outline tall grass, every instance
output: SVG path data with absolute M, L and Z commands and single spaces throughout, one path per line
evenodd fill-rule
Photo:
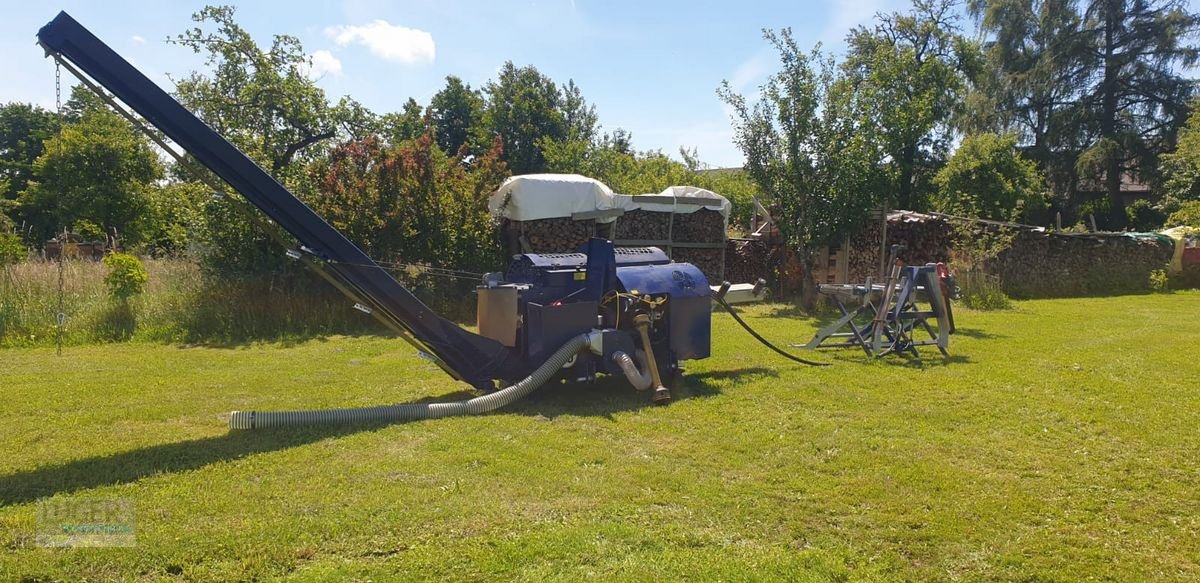
M 377 333 L 385 331 L 375 320 L 352 309 L 351 303 L 322 280 L 310 274 L 233 279 L 208 276 L 194 262 L 168 259 L 145 260 L 149 278 L 144 293 L 132 299 L 127 306 L 110 298 L 103 281 L 107 269 L 102 264 L 89 261 L 68 261 L 63 264 L 62 312 L 66 316 L 63 343 L 68 344 L 129 340 L 193 343 L 234 343 L 259 340 L 276 340 L 332 334 Z M 58 334 L 57 315 L 60 311 L 59 268 L 56 262 L 32 261 L 6 267 L 0 277 L 0 346 L 53 345 Z M 431 297 L 446 296 L 444 289 Z

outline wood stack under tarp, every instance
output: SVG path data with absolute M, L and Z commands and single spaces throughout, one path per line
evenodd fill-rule
M 731 204 L 725 197 L 707 190 L 685 186 L 673 186 L 658 194 L 635 195 L 619 195 L 597 180 L 576 175 L 540 174 L 510 177 L 489 199 L 489 207 L 499 221 L 501 238 L 506 254 L 575 252 L 592 236 L 609 238 L 619 247 L 655 246 L 660 248 L 675 260 L 695 264 L 714 285 L 724 279 L 726 233 Z
M 597 180 L 577 175 L 559 174 L 518 175 L 507 179 L 489 200 L 489 207 L 499 220 L 501 241 L 508 256 L 524 253 L 553 253 L 574 252 L 591 237 L 606 235 L 612 222 L 624 210 L 613 208 L 613 194 L 610 188 Z
M 613 243 L 618 246 L 655 246 L 661 248 L 675 261 L 691 263 L 702 271 L 711 284 L 717 285 L 725 279 L 725 253 L 728 219 L 732 204 L 725 197 L 707 190 L 688 186 L 672 186 L 659 193 L 630 196 L 615 194 L 614 205 L 626 210 L 613 223 Z

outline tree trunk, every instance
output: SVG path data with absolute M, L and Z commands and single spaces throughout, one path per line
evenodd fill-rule
M 915 165 L 917 149 L 915 144 L 909 144 L 904 147 L 901 154 L 900 167 L 900 173 L 897 196 L 897 206 L 901 209 L 915 211 L 920 209 L 915 208 L 913 197 L 913 179 L 915 171 Z
M 1110 7 L 1105 13 L 1104 77 L 1101 88 L 1102 106 L 1100 125 L 1101 138 L 1109 140 L 1117 145 L 1117 100 L 1119 67 L 1114 52 L 1116 19 L 1122 16 L 1114 13 Z M 1111 152 L 1104 161 L 1105 177 L 1105 191 L 1114 211 L 1121 210 L 1120 192 L 1121 176 L 1120 158 L 1115 152 Z
M 800 294 L 801 307 L 806 312 L 811 313 L 815 310 L 817 303 L 817 284 L 813 274 L 815 266 L 812 252 L 806 245 L 800 244 L 797 250 L 802 267 L 801 287 Z

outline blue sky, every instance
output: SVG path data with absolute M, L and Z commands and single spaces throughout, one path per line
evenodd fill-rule
M 697 148 L 702 160 L 714 166 L 739 166 L 743 159 L 731 141 L 730 119 L 714 91 L 723 79 L 748 94 L 775 68 L 774 54 L 761 39 L 760 29 L 790 26 L 803 47 L 819 42 L 838 52 L 847 29 L 871 21 L 875 12 L 905 8 L 905 0 L 731 2 L 595 2 L 588 0 L 540 0 L 529 2 L 406 1 L 346 0 L 339 2 L 238 2 L 238 22 L 264 44 L 275 33 L 295 34 L 314 57 L 314 75 L 332 100 L 348 94 L 378 113 L 397 110 L 410 95 L 423 104 L 442 86 L 446 75 L 457 75 L 476 87 L 492 78 L 504 60 L 533 65 L 560 83 L 573 78 L 596 109 L 606 130 L 621 127 L 631 131 L 638 149 L 659 149 L 673 156 L 681 146 Z M 34 44 L 35 32 L 62 8 L 164 87 L 170 88 L 169 75 L 179 77 L 203 63 L 184 48 L 162 42 L 192 25 L 189 17 L 205 3 L 170 0 L 119 2 L 82 2 L 63 0 L 54 4 L 6 1 L 0 29 L 0 54 L 4 54 L 4 73 L 0 80 L 0 102 L 21 101 L 54 106 L 53 65 Z

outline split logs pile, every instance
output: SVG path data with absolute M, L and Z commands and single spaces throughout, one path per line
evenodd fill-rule
M 672 259 L 677 262 L 684 262 L 693 264 L 704 274 L 710 285 L 719 285 L 724 279 L 724 248 L 705 248 L 673 247 L 672 252 Z
M 898 218 L 890 218 L 887 227 L 887 246 L 881 244 L 882 226 L 879 221 L 870 221 L 857 233 L 851 237 L 851 244 L 847 257 L 849 282 L 862 282 L 868 277 L 880 278 L 881 253 L 889 253 L 892 245 L 902 245 L 898 257 L 907 265 L 918 265 L 949 261 L 954 242 L 954 227 L 946 221 L 934 218 L 918 220 L 903 216 Z
M 725 221 L 720 212 L 712 210 L 702 209 L 691 213 L 682 213 L 674 214 L 671 235 L 672 242 L 703 243 L 719 243 L 725 241 Z
M 988 267 L 1000 275 L 1002 287 L 1007 294 L 1017 298 L 1062 297 L 1143 291 L 1150 289 L 1150 272 L 1166 268 L 1172 252 L 1171 248 L 1154 240 L 1140 239 L 1109 233 L 1070 234 L 1022 231 L 1013 241 Z
M 502 234 L 509 255 L 528 252 L 539 253 L 572 252 L 594 235 L 597 224 L 592 220 L 573 220 L 569 218 L 550 218 L 528 221 L 512 221 L 506 220 L 502 226 Z
M 735 283 L 755 283 L 759 278 L 770 279 L 774 259 L 771 247 L 764 240 L 740 239 L 731 239 L 726 246 L 725 255 L 725 280 Z
M 665 242 L 670 239 L 671 217 L 672 213 L 641 210 L 633 210 L 626 212 L 617 219 L 613 228 L 613 237 L 615 241 L 660 241 Z

